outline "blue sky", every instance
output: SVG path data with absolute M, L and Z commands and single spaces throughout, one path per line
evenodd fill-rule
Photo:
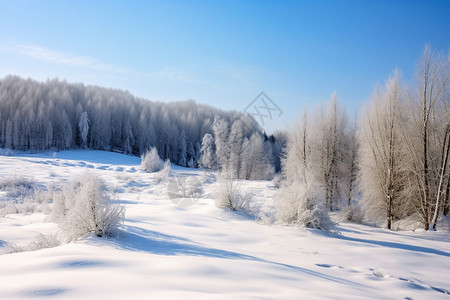
M 263 90 L 283 111 L 282 117 L 266 124 L 268 132 L 283 128 L 293 122 L 303 107 L 326 101 L 335 90 L 352 117 L 371 93 L 375 83 L 382 83 L 396 67 L 402 69 L 406 81 L 412 80 L 415 62 L 420 56 L 425 43 L 430 43 L 433 49 L 447 53 L 450 48 L 450 1 L 198 1 L 0 1 L 0 77 L 12 74 L 43 80 L 56 77 L 72 82 L 79 82 L 128 90 L 137 96 L 156 101 L 171 101 L 189 99 L 227 109 L 242 110 Z

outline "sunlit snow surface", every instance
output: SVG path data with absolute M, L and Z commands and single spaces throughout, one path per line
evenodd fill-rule
M 140 159 L 115 153 L 81 150 L 33 154 L 16 152 L 14 156 L 0 156 L 0 179 L 13 176 L 31 178 L 42 186 L 69 180 L 89 169 L 105 180 L 119 202 L 126 204 L 126 219 L 122 236 L 107 239 L 94 237 L 50 249 L 10 254 L 0 256 L 0 299 L 250 299 L 450 299 L 450 232 L 394 232 L 367 226 L 341 222 L 335 229 L 340 235 L 313 230 L 300 230 L 279 225 L 262 225 L 243 213 L 235 213 L 215 207 L 213 197 L 216 185 L 215 174 L 175 167 L 171 172 L 198 177 L 203 185 L 203 195 L 193 206 L 177 207 L 167 196 L 167 181 L 157 184 L 154 175 L 142 172 L 139 167 Z M 25 245 L 40 233 L 55 233 L 58 229 L 56 224 L 45 222 L 46 214 L 9 215 L 0 218 L 0 248 L 7 242 Z M 264 202 L 267 207 L 272 207 L 274 190 L 270 182 L 242 182 L 242 189 L 254 192 L 254 200 Z

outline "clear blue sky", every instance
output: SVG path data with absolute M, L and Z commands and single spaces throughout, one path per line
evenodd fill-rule
M 425 43 L 430 43 L 433 49 L 448 53 L 450 45 L 450 1 L 213 1 L 0 1 L 0 77 L 11 74 L 42 80 L 57 77 L 72 82 L 79 82 L 128 90 L 135 95 L 156 101 L 169 101 L 191 99 L 226 109 L 242 110 L 263 90 L 284 112 L 282 118 L 271 123 L 267 129 L 271 131 L 292 122 L 304 106 L 326 101 L 335 90 L 350 115 L 354 114 L 368 97 L 377 82 L 382 83 L 395 67 L 400 67 L 407 81 L 412 78 L 415 61 L 419 58 Z

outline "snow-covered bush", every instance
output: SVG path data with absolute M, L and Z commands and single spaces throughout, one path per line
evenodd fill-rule
M 360 206 L 350 205 L 351 206 L 347 206 L 343 207 L 337 215 L 337 217 L 336 221 L 340 222 L 343 221 L 350 221 L 356 223 L 362 223 L 364 219 L 364 212 Z
M 61 245 L 61 243 L 57 236 L 58 235 L 51 234 L 43 235 L 45 234 L 40 234 L 31 242 L 26 247 L 27 251 L 33 251 L 46 248 L 51 248 L 56 247 Z
M 61 243 L 57 236 L 52 234 L 44 235 L 45 234 L 40 234 L 32 241 L 26 246 L 21 247 L 14 243 L 7 242 L 0 251 L 0 254 L 6 254 L 22 252 L 29 251 L 34 251 L 47 248 L 51 248 L 56 247 L 61 245 Z
M 24 247 L 21 247 L 14 243 L 12 243 L 8 242 L 4 244 L 4 245 L 0 250 L 0 254 L 9 254 L 13 253 L 24 252 Z
M 123 222 L 125 214 L 125 206 L 113 203 L 106 186 L 100 178 L 89 172 L 85 172 L 80 178 L 64 187 L 60 194 L 55 199 L 52 216 L 54 220 L 58 218 L 65 237 L 69 241 L 76 240 L 92 233 L 100 237 L 105 236 L 111 236 L 117 233 Z
M 18 177 L 14 176 L 12 177 L 4 178 L 0 180 L 0 217 L 8 214 L 27 213 L 41 212 L 48 213 L 52 197 L 50 189 L 43 189 L 36 184 L 33 180 L 25 177 Z
M 294 224 L 303 227 L 313 228 L 325 230 L 330 230 L 333 224 L 329 217 L 328 210 L 320 199 L 317 188 L 311 185 L 309 186 L 300 183 L 290 182 L 292 183 L 284 182 L 277 193 L 277 198 L 280 199 L 277 204 L 277 219 L 286 224 Z
M 19 213 L 19 211 L 13 201 L 7 201 L 0 204 L 0 217 L 5 216 L 9 214 L 15 214 Z
M 250 203 L 252 199 L 252 195 L 248 193 L 241 191 L 238 181 L 234 180 L 227 176 L 222 175 L 219 179 L 217 184 L 216 199 L 216 205 L 219 207 L 224 207 L 228 208 L 232 210 L 242 210 L 249 209 L 251 204 Z
M 150 173 L 156 172 L 160 171 L 163 167 L 163 163 L 158 154 L 157 150 L 154 146 L 153 148 L 145 153 L 141 156 L 141 167 L 146 171 Z
M 12 198 L 22 198 L 26 196 L 32 195 L 36 186 L 32 179 L 24 177 L 19 177 L 14 176 L 10 177 L 4 178 L 0 180 L 0 191 L 6 192 L 6 196 Z
M 166 160 L 162 169 L 156 174 L 155 178 L 158 184 L 159 183 L 165 181 L 169 177 L 171 170 L 170 160 Z

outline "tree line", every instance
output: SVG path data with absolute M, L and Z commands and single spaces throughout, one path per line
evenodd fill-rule
M 205 136 L 210 135 L 215 139 L 213 128 L 214 121 L 232 124 L 237 136 L 233 136 L 237 145 L 245 143 L 253 137 L 253 141 L 258 138 L 264 140 L 265 153 L 252 153 L 253 156 L 258 156 L 279 171 L 281 147 L 273 136 L 267 137 L 252 116 L 236 111 L 224 111 L 207 105 L 199 104 L 192 100 L 168 103 L 154 102 L 136 97 L 125 91 L 69 83 L 57 79 L 40 82 L 15 76 L 8 76 L 0 81 L 0 147 L 33 151 L 49 149 L 61 150 L 83 148 L 121 152 L 126 154 L 139 155 L 152 148 L 156 148 L 161 158 L 186 167 L 198 167 L 201 163 L 202 142 Z M 208 166 L 214 169 L 222 167 L 217 163 Z M 239 145 L 234 151 L 242 151 Z M 248 178 L 258 177 L 246 174 Z

